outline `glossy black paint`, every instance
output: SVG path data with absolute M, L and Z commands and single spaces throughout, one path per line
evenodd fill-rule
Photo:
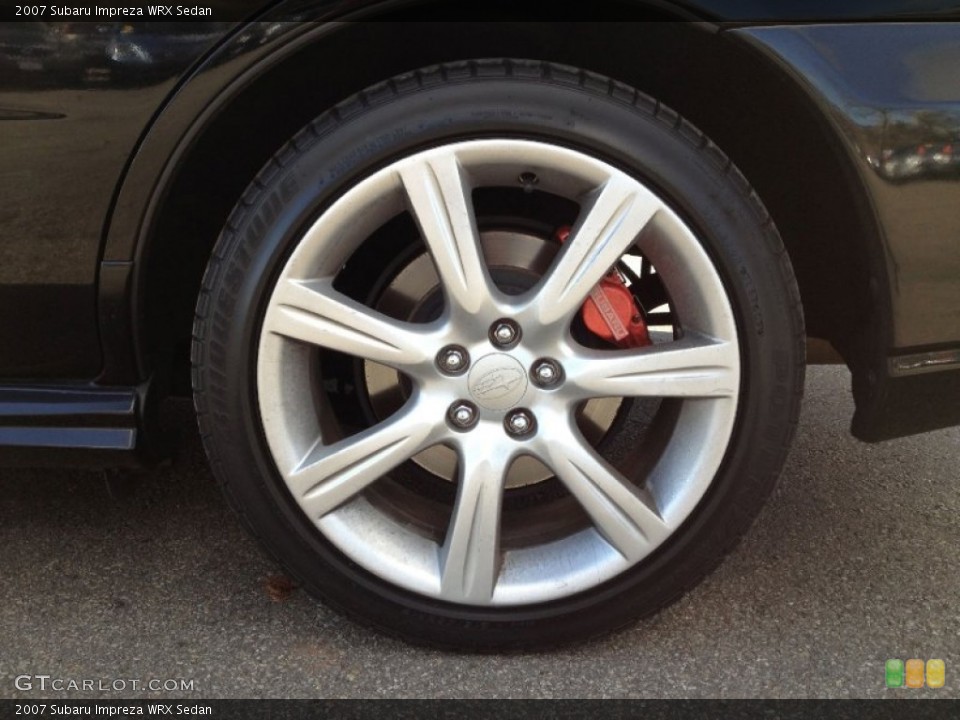
M 3 37 L 0 82 L 0 186 L 0 307 L 17 309 L 0 318 L 0 378 L 94 378 L 102 367 L 98 327 L 96 286 L 105 230 L 117 187 L 140 138 L 184 72 L 231 27 L 223 24 L 172 24 L 159 33 L 154 28 L 113 23 L 14 23 L 0 28 Z M 140 55 L 129 50 L 139 42 L 145 43 Z M 156 55 L 155 64 L 143 61 Z
M 0 30 L 0 256 L 0 376 L 8 383 L 57 383 L 75 388 L 136 387 L 154 375 L 164 382 L 176 350 L 150 333 L 191 308 L 192 296 L 173 283 L 147 301 L 149 273 L 162 275 L 179 262 L 201 269 L 211 238 L 165 257 L 153 252 L 183 227 L 161 223 L 166 200 L 177 190 L 178 172 L 190 162 L 243 187 L 251 175 L 241 156 L 256 144 L 255 129 L 236 157 L 198 152 L 201 139 L 223 122 L 241 122 L 245 90 L 275 67 L 328 43 L 343 66 L 388 64 L 392 48 L 389 33 L 377 45 L 358 45 L 342 26 L 320 22 L 340 18 L 412 17 L 437 7 L 430 3 L 364 2 L 279 2 L 240 0 L 231 4 L 232 21 L 155 26 L 115 23 L 6 24 Z M 937 394 L 958 384 L 943 371 L 906 384 L 889 371 L 889 355 L 960 345 L 960 181 L 952 145 L 960 142 L 960 26 L 932 24 L 740 27 L 744 22 L 815 19 L 820 21 L 899 17 L 960 17 L 960 3 L 902 0 L 876 3 L 732 2 L 724 0 L 642 3 L 650 17 L 705 18 L 702 32 L 747 49 L 790 81 L 836 140 L 839 163 L 860 205 L 863 253 L 870 259 L 868 301 L 859 333 L 834 339 L 854 368 L 858 407 L 857 435 L 874 439 L 960 422 L 960 396 L 952 406 Z M 353 88 L 338 67 L 326 65 L 318 76 L 333 102 Z M 533 34 L 529 54 L 564 60 L 554 38 Z M 499 47 L 496 31 L 488 28 L 463 45 L 463 52 Z M 941 400 L 909 420 L 903 418 L 908 397 Z M 289 136 L 302 122 L 279 111 L 271 121 Z M 189 223 L 200 220 L 206 207 L 182 202 L 178 209 Z M 222 201 L 232 203 L 239 191 L 224 180 Z M 626 62 L 634 48 L 618 47 L 609 54 Z M 805 153 L 784 135 L 784 152 Z M 521 36 L 528 30 L 504 27 L 503 33 Z M 638 5 L 611 3 L 612 13 Z M 185 285 L 199 281 L 195 269 Z M 241 22 L 260 13 L 258 23 Z M 575 29 L 563 36 L 575 43 Z
M 894 358 L 960 346 L 960 184 L 960 25 L 915 24 L 750 28 L 736 31 L 786 67 L 819 107 L 843 143 L 857 177 L 869 198 L 881 233 L 881 246 L 871 252 L 871 289 L 874 311 L 858 331 L 837 343 L 854 362 L 854 393 L 858 405 L 852 431 L 862 439 L 877 440 L 960 423 L 960 373 L 954 361 L 951 371 L 928 375 L 923 364 L 913 370 L 900 370 Z
M 852 165 L 870 195 L 883 230 L 887 301 L 892 310 L 890 347 L 900 349 L 940 344 L 960 344 L 960 212 L 960 111 L 960 25 L 878 24 L 743 29 L 736 32 L 757 42 L 783 62 L 812 95 L 844 141 L 852 157 Z

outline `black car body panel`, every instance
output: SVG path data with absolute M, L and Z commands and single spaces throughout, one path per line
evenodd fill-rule
M 18 23 L 16 28 L 4 27 L 6 64 L 16 68 L 0 76 L 0 118 L 3 122 L 3 141 L 0 145 L 0 188 L 8 211 L 0 215 L 3 261 L 0 265 L 0 306 L 20 309 L 0 322 L 0 376 L 36 378 L 94 378 L 103 364 L 98 340 L 96 288 L 104 236 L 117 187 L 141 139 L 175 88 L 179 78 L 228 32 L 231 23 L 164 23 L 162 34 L 146 23 L 135 26 L 119 23 L 51 23 L 38 34 L 39 23 Z M 145 39 L 149 46 L 164 45 L 157 64 L 129 60 L 135 53 L 117 54 L 116 45 L 134 46 Z M 24 44 L 14 48 L 16 37 Z
M 873 262 L 870 279 L 875 321 L 864 325 L 861 333 L 833 339 L 847 358 L 861 358 L 859 368 L 854 360 L 854 391 L 858 403 L 853 432 L 862 439 L 877 440 L 960 423 L 960 372 L 957 367 L 960 344 L 960 215 L 952 209 L 960 206 L 960 164 L 954 149 L 960 149 L 960 26 L 949 24 L 851 24 L 802 27 L 770 27 L 736 30 L 782 64 L 810 94 L 840 138 L 876 218 L 880 244 L 868 253 Z
M 17 393 L 0 418 L 0 427 L 52 428 L 51 434 L 0 433 L 0 447 L 70 447 L 69 433 L 58 436 L 55 428 L 104 427 L 104 417 L 124 417 L 107 447 L 124 451 L 145 446 L 148 408 L 175 383 L 176 343 L 188 345 L 194 288 L 222 217 L 209 220 L 203 215 L 211 202 L 229 208 L 276 143 L 255 124 L 242 127 L 242 111 L 276 126 L 276 136 L 289 136 L 305 122 L 295 108 L 323 108 L 372 81 L 340 70 L 364 66 L 381 78 L 462 52 L 466 56 L 503 53 L 572 62 L 580 32 L 604 38 L 609 28 L 487 23 L 453 30 L 464 35 L 448 49 L 428 47 L 416 39 L 442 29 L 383 23 L 339 24 L 339 19 L 402 19 L 451 8 L 426 4 L 367 2 L 326 3 L 245 1 L 232 3 L 229 21 L 152 26 L 138 23 L 90 23 L 81 31 L 61 23 L 16 23 L 0 29 L 0 274 L 0 379 Z M 611 16 L 641 10 L 653 19 L 700 19 L 705 45 L 751 66 L 796 106 L 775 133 L 795 169 L 814 148 L 794 143 L 790 123 L 800 117 L 830 142 L 831 158 L 816 160 L 844 175 L 832 178 L 851 197 L 851 232 L 832 230 L 857 248 L 842 256 L 857 287 L 857 301 L 835 312 L 848 318 L 833 328 L 827 308 L 808 313 L 812 333 L 832 340 L 854 371 L 858 437 L 874 440 L 960 423 L 960 181 L 960 24 L 904 21 L 960 18 L 960 3 L 926 2 L 838 3 L 693 1 L 610 6 Z M 639 47 L 589 40 L 599 71 L 617 74 L 603 62 L 628 63 Z M 810 259 L 797 264 L 802 287 L 816 288 L 821 267 Z M 244 143 L 232 154 L 210 139 L 227 129 Z M 650 90 L 678 105 L 668 80 L 650 79 Z M 209 171 L 206 195 L 193 197 L 189 179 Z M 260 85 L 276 87 L 275 106 L 264 111 Z M 751 148 L 743 148 L 738 164 L 750 175 Z M 137 399 L 114 414 L 116 393 Z M 105 410 L 84 410 L 99 391 Z M 748 96 L 749 88 L 732 86 L 728 94 Z M 765 147 L 767 166 L 758 172 L 777 173 Z M 61 395 L 49 414 L 51 388 Z M 632 33 L 629 24 L 616 30 L 620 38 Z M 681 31 L 664 24 L 662 36 Z M 654 32 L 637 24 L 637 35 Z M 804 302 L 819 302 L 811 290 Z
M 890 349 L 896 352 L 944 343 L 960 345 L 960 214 L 949 211 L 960 204 L 960 153 L 952 152 L 960 139 L 960 50 L 956 25 L 873 24 L 805 27 L 772 27 L 738 30 L 771 52 L 809 89 L 845 141 L 859 177 L 869 193 L 882 230 L 889 305 L 892 310 Z

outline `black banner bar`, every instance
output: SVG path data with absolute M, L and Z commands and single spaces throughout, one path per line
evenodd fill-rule
M 957 717 L 960 712 L 960 701 L 854 700 L 827 701 L 823 700 L 676 700 L 319 700 L 166 700 L 160 701 L 0 700 L 0 719 L 15 718 L 85 717 L 120 718 L 159 717 L 294 720 L 301 718 L 333 718 L 349 720 L 382 720 L 386 718 L 508 720 L 512 718 L 544 720 L 614 720 L 640 718 L 644 720 L 730 719 L 797 720 L 884 720 L 896 718 L 915 720 L 934 720 Z
M 162 2 L 153 0 L 0 0 L 0 21 L 12 22 L 237 22 L 266 17 L 272 22 L 326 19 L 400 21 L 570 21 L 688 21 L 744 23 L 783 23 L 950 20 L 960 20 L 960 8 L 947 0 L 785 0 L 764 3 L 703 0 L 608 0 L 563 3 L 556 0 L 177 0 Z

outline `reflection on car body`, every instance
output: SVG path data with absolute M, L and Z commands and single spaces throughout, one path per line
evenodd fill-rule
M 153 82 L 174 76 L 188 67 L 229 27 L 229 23 L 205 22 L 46 22 L 12 23 L 23 27 L 0 26 L 0 67 L 8 67 L 7 82 L 15 82 L 15 74 L 22 74 L 33 80 L 47 84 L 63 85 L 106 82 L 112 79 L 118 82 Z M 18 42 L 3 43 L 4 36 L 17 38 Z M 23 43 L 24 33 L 33 39 Z

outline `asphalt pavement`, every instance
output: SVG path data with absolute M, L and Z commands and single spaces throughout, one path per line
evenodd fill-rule
M 521 698 L 656 697 L 960 697 L 960 477 L 960 428 L 874 445 L 859 443 L 848 434 L 852 405 L 847 371 L 837 367 L 811 367 L 799 433 L 778 488 L 743 543 L 712 576 L 682 600 L 655 617 L 601 641 L 553 653 L 481 656 L 444 653 L 411 647 L 352 624 L 286 585 L 224 505 L 209 473 L 187 404 L 171 409 L 167 418 L 183 437 L 177 461 L 142 475 L 127 493 L 110 492 L 100 471 L 0 469 L 0 698 L 73 698 L 418 697 Z M 944 659 L 947 668 L 945 688 L 885 689 L 884 662 L 890 658 Z M 184 689 L 161 691 L 172 682 L 185 682 Z

